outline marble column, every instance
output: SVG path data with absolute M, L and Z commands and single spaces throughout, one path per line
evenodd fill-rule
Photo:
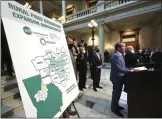
M 65 23 L 66 19 L 66 1 L 64 0 L 62 0 L 62 12 L 61 23 Z
M 43 14 L 43 9 L 42 0 L 40 0 L 40 14 L 44 15 Z
M 62 0 L 62 16 L 64 16 L 65 18 L 66 14 L 66 7 L 65 0 Z
M 99 23 L 99 42 L 100 52 L 102 56 L 102 60 L 104 61 L 104 22 L 103 21 Z

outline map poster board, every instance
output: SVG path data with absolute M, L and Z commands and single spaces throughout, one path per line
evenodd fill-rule
M 66 41 L 64 31 L 62 25 L 54 22 L 50 19 L 31 10 L 26 8 L 18 3 L 14 1 L 1 1 L 2 13 L 2 19 L 11 55 L 15 71 L 20 92 L 25 112 L 27 118 L 31 117 L 44 118 L 48 118 L 59 117 L 70 104 L 78 95 L 79 91 L 76 80 L 75 75 Z

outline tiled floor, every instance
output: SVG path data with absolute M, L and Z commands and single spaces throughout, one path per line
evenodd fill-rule
M 116 118 L 120 118 L 113 113 L 112 114 L 110 107 L 111 103 L 112 89 L 112 85 L 110 81 L 109 82 L 110 71 L 110 67 L 109 65 L 105 65 L 107 66 L 102 69 L 101 80 L 100 85 L 103 86 L 103 89 L 98 89 L 98 92 L 94 92 L 92 86 L 92 80 L 90 79 L 87 80 L 87 83 L 91 86 L 89 86 L 88 90 L 84 91 L 83 95 L 82 96 L 75 104 L 76 107 L 81 118 L 82 117 L 99 117 Z M 126 108 L 125 109 L 125 110 L 120 112 L 126 117 L 127 117 L 127 107 L 126 100 L 127 96 L 126 93 L 122 92 L 122 94 L 121 98 L 119 102 L 119 106 L 120 105 Z M 77 116 L 74 116 L 70 118 L 74 118 L 73 117 L 77 118 Z

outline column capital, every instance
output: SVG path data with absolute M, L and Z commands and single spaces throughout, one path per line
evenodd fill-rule
M 104 20 L 100 20 L 97 22 L 99 26 L 104 25 Z

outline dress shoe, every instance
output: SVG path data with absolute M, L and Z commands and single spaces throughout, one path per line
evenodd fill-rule
M 95 88 L 92 89 L 96 92 L 97 92 L 97 89 Z
M 120 117 L 124 117 L 123 114 L 118 111 L 112 111 L 113 113 Z
M 71 111 L 70 114 L 71 116 L 75 116 L 77 114 L 76 111 Z
M 104 88 L 100 86 L 99 86 L 96 87 L 102 89 Z
M 83 91 L 83 89 L 78 89 L 81 91 Z
M 118 106 L 119 110 L 124 110 L 124 107 Z
M 13 74 L 11 73 L 9 73 L 8 76 L 13 76 Z

